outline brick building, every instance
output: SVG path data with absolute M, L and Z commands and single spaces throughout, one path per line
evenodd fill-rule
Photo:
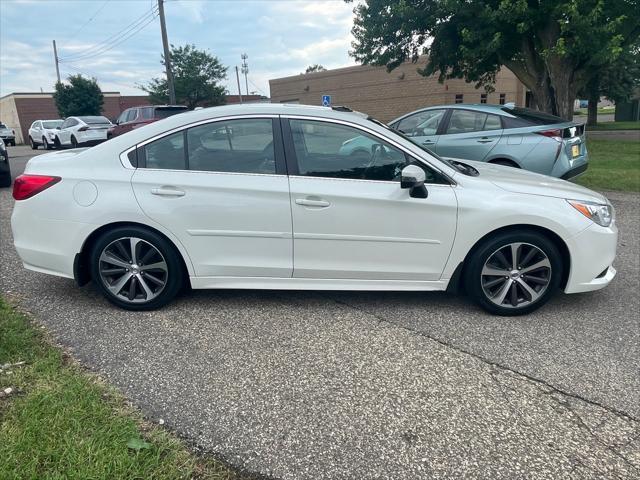
M 28 138 L 28 129 L 35 120 L 50 119 L 57 119 L 59 116 L 51 93 L 11 93 L 0 98 L 0 121 L 16 131 L 16 143 L 25 143 L 23 139 Z M 103 92 L 104 98 L 103 110 L 102 114 L 113 121 L 121 112 L 130 107 L 148 105 L 150 104 L 146 95 L 122 95 L 118 92 Z M 252 102 L 265 101 L 265 97 L 258 95 L 243 96 L 243 102 Z M 227 95 L 227 103 L 238 103 L 239 99 L 237 95 Z
M 416 70 L 425 63 L 422 59 L 417 65 L 408 61 L 389 73 L 385 67 L 378 67 L 362 65 L 269 80 L 271 103 L 295 103 L 321 105 L 322 95 L 331 95 L 332 105 L 345 105 L 353 109 L 367 113 L 382 121 L 387 122 L 401 115 L 425 106 L 459 103 L 499 103 L 514 102 L 518 105 L 525 106 L 526 89 L 510 70 L 503 68 L 496 77 L 495 92 L 488 94 L 482 89 L 476 89 L 473 83 L 468 83 L 461 79 L 446 80 L 443 84 L 438 82 L 437 76 L 423 77 Z

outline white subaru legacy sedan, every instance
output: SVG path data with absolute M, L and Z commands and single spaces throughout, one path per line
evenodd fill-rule
M 563 180 L 498 165 L 443 160 L 371 118 L 348 109 L 275 104 L 254 104 L 209 108 L 177 115 L 135 130 L 90 149 L 57 152 L 34 157 L 15 182 L 12 226 L 16 248 L 27 269 L 75 279 L 80 286 L 92 280 L 108 300 L 125 309 L 144 310 L 164 306 L 185 286 L 197 288 L 341 290 L 464 291 L 487 311 L 502 315 L 525 314 L 545 304 L 559 288 L 570 294 L 600 289 L 613 280 L 617 233 L 612 205 L 602 195 Z M 344 145 L 367 137 L 371 146 L 367 152 L 344 149 Z

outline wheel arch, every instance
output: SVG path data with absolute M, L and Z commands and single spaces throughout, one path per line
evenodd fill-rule
M 502 156 L 497 156 L 488 160 L 487 159 L 487 163 L 497 164 L 502 161 L 502 162 L 506 162 L 512 164 L 513 167 L 522 169 L 522 167 L 516 160 L 510 157 L 505 155 L 500 155 Z
M 465 271 L 469 263 L 469 260 L 481 244 L 489 238 L 498 234 L 512 232 L 521 232 L 524 230 L 533 231 L 545 236 L 554 243 L 561 253 L 561 259 L 563 267 L 563 271 L 560 283 L 560 288 L 564 290 L 567 284 L 570 272 L 571 264 L 571 260 L 570 251 L 566 243 L 560 236 L 548 228 L 531 224 L 515 224 L 502 227 L 492 230 L 476 241 L 472 247 L 465 256 L 462 262 L 459 263 L 452 275 L 447 291 L 455 292 L 463 290 Z
M 114 228 L 127 227 L 136 227 L 146 229 L 164 238 L 174 249 L 180 261 L 183 271 L 185 280 L 190 283 L 190 273 L 187 265 L 188 259 L 185 259 L 183 253 L 173 240 L 164 233 L 158 229 L 142 223 L 129 221 L 119 221 L 110 223 L 103 225 L 96 229 L 87 237 L 83 243 L 79 253 L 77 253 L 74 260 L 73 269 L 74 278 L 79 287 L 87 284 L 91 279 L 89 256 L 90 251 L 97 240 L 102 234 Z

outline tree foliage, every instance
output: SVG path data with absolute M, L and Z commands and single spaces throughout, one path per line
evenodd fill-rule
M 79 74 L 72 75 L 67 78 L 68 84 L 60 82 L 56 83 L 53 98 L 60 116 L 63 118 L 70 116 L 91 115 L 100 115 L 104 101 L 104 97 L 100 88 L 95 78 L 86 78 Z
M 306 74 L 309 73 L 326 71 L 326 69 L 323 65 L 319 64 L 315 64 L 307 67 L 304 73 Z
M 539 109 L 567 118 L 572 117 L 574 99 L 578 90 L 587 84 L 594 74 L 617 60 L 640 35 L 639 0 L 424 0 L 369 0 L 355 7 L 353 56 L 363 63 L 385 65 L 391 70 L 407 59 L 417 62 L 421 54 L 428 54 L 428 59 L 421 73 L 428 75 L 438 72 L 440 81 L 450 78 L 464 78 L 490 90 L 501 65 L 508 67 L 533 94 L 533 100 Z
M 198 106 L 206 107 L 220 105 L 225 103 L 225 87 L 219 84 L 226 76 L 227 67 L 223 66 L 217 57 L 205 51 L 196 49 L 195 45 L 186 45 L 182 47 L 171 46 L 170 55 L 177 103 L 187 106 L 192 109 Z M 152 79 L 147 85 L 139 86 L 149 94 L 150 102 L 156 104 L 165 104 L 169 102 L 168 85 L 165 77 Z M 165 64 L 163 55 L 161 64 Z

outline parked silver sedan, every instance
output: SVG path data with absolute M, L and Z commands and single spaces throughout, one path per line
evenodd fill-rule
M 457 104 L 427 108 L 407 114 L 390 122 L 389 126 L 407 136 L 414 142 L 423 146 L 448 159 L 475 160 L 521 168 L 531 171 L 565 179 L 573 178 L 583 173 L 589 167 L 584 125 L 541 112 L 511 105 L 467 104 Z

